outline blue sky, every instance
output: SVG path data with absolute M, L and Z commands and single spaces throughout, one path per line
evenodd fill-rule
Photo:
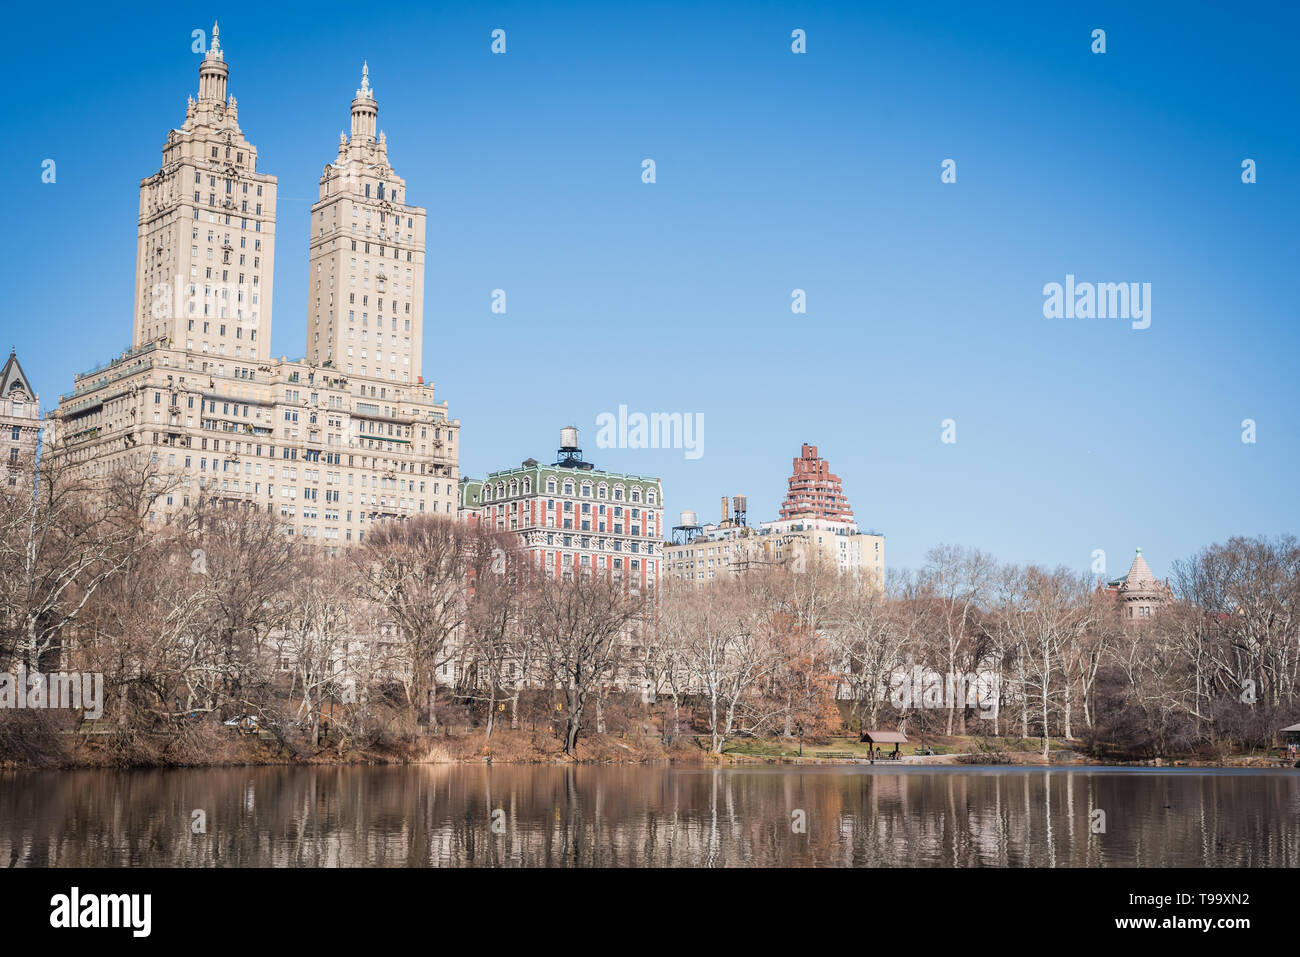
M 99 7 L 17 8 L 0 42 L 10 127 L 3 330 L 50 408 L 78 372 L 106 360 L 130 342 L 138 181 L 157 170 L 167 129 L 180 124 L 198 76 L 190 35 L 219 17 L 242 127 L 280 184 L 272 352 L 296 358 L 305 352 L 308 211 L 367 58 L 391 161 L 429 217 L 423 372 L 463 424 L 462 474 L 475 475 L 554 452 L 561 425 L 577 424 L 598 466 L 662 477 L 669 514 L 689 507 L 714 520 L 720 494 L 748 493 L 751 519 L 773 518 L 801 441 L 821 446 L 863 525 L 885 532 L 890 566 L 914 566 L 940 541 L 976 545 L 1006 560 L 1087 567 L 1099 547 L 1119 575 L 1139 544 L 1155 571 L 1227 535 L 1297 532 L 1297 221 L 1300 175 L 1296 5 L 1263 3 L 1245 12 L 1192 4 L 875 4 L 466 4 L 453 9 L 399 3 L 138 7 L 108 16 Z M 1151 283 L 1153 323 L 1043 318 L 1043 286 L 1070 273 L 1082 281 Z M 681 450 L 595 449 L 596 417 L 625 403 L 631 411 L 703 414 L 704 456 L 689 461 Z M 492 29 L 507 30 L 507 54 L 491 55 Z M 1258 162 L 1258 183 L 1241 183 L 1242 159 Z M 807 290 L 807 314 L 790 312 L 793 289 Z M 791 53 L 792 29 L 807 31 L 807 54 Z M 1090 52 L 1092 29 L 1106 29 L 1107 53 Z M 509 297 L 505 316 L 489 312 L 495 288 Z M 44 158 L 57 160 L 57 182 L 40 182 Z M 940 183 L 940 164 L 955 159 L 957 183 Z M 657 183 L 641 182 L 642 159 L 655 159 Z M 939 441 L 946 418 L 957 421 L 956 444 Z M 1256 420 L 1257 443 L 1241 442 L 1244 418 Z

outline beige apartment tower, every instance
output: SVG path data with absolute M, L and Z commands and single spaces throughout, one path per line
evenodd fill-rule
M 323 169 L 318 200 L 311 209 L 308 309 L 307 357 L 311 362 L 341 373 L 368 376 L 399 384 L 418 383 L 422 376 L 422 326 L 426 213 L 423 208 L 406 204 L 406 183 L 388 163 L 386 136 L 377 130 L 378 104 L 370 87 L 368 65 L 363 65 L 361 84 L 351 105 L 351 135 L 340 133 L 337 159 Z
M 277 178 L 257 172 L 257 150 L 239 129 L 236 98 L 227 94 L 228 71 L 215 23 L 211 45 L 200 65 L 198 97 L 188 99 L 184 125 L 168 132 L 160 171 L 141 181 L 133 349 L 152 343 L 193 352 L 209 357 L 261 363 L 269 360 Z
M 405 185 L 387 165 L 385 139 L 376 135 L 377 110 L 365 72 L 352 109 L 352 132 L 321 180 L 321 200 L 312 210 L 308 353 L 304 359 L 270 358 L 276 179 L 257 172 L 257 152 L 237 128 L 234 97 L 226 96 L 228 67 L 214 26 L 212 46 L 201 63 L 198 100 L 191 99 L 183 128 L 169 132 L 161 170 L 141 183 L 134 345 L 124 355 L 79 375 L 48 419 L 47 452 L 94 480 L 128 468 L 152 467 L 171 481 L 146 520 L 165 524 L 175 513 L 198 506 L 257 510 L 282 518 L 289 533 L 329 549 L 361 541 L 375 524 L 426 515 L 456 515 L 459 423 L 419 375 L 425 210 L 404 205 Z

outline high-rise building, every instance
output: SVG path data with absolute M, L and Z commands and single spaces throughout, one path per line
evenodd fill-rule
M 0 372 L 0 439 L 3 443 L 3 455 L 5 482 L 6 486 L 22 486 L 32 473 L 32 466 L 39 448 L 41 425 L 38 396 L 18 361 L 13 350 Z
M 251 362 L 265 362 L 269 359 L 276 210 L 276 178 L 257 171 L 257 148 L 245 138 L 239 126 L 236 99 L 226 93 L 229 69 L 220 46 L 218 28 L 214 24 L 212 42 L 200 66 L 198 97 L 188 99 L 184 124 L 168 132 L 160 170 L 140 183 L 140 193 L 133 349 L 155 342 L 208 356 Z
M 780 508 L 780 519 L 789 519 L 807 516 L 841 522 L 853 522 L 854 515 L 843 492 L 840 477 L 830 473 L 828 461 L 819 457 L 817 446 L 804 443 L 801 450 L 801 455 L 793 460 L 793 470 L 788 482 L 787 495 Z
M 229 70 L 214 26 L 213 43 L 199 67 L 199 99 L 191 98 L 184 127 L 169 134 L 160 171 L 142 182 L 135 344 L 120 357 L 79 375 L 50 417 L 46 448 L 90 477 L 107 476 L 125 465 L 153 467 L 176 480 L 147 520 L 165 522 L 169 513 L 199 504 L 265 510 L 284 519 L 292 533 L 327 546 L 361 540 L 373 523 L 430 513 L 454 516 L 457 502 L 459 424 L 417 373 L 422 315 L 423 210 L 396 204 L 406 190 L 381 160 L 385 138 L 374 138 L 375 110 L 366 77 L 353 105 L 353 144 L 338 155 L 358 184 L 354 189 L 327 173 L 312 223 L 324 214 L 331 225 L 329 236 L 312 229 L 312 268 L 329 269 L 345 309 L 353 277 L 365 318 L 355 328 L 361 361 L 348 362 L 335 351 L 297 360 L 269 359 L 275 216 L 275 178 L 256 171 L 256 152 L 235 123 L 235 99 L 225 93 Z M 182 297 L 161 295 L 162 287 L 178 283 Z M 358 229 L 358 251 L 350 249 L 354 211 Z M 375 296 L 374 313 L 367 316 L 366 296 Z M 308 337 L 315 336 L 314 301 Z
M 351 106 L 351 136 L 340 133 L 337 159 L 323 169 L 318 202 L 312 206 L 309 268 L 307 357 L 314 363 L 337 371 L 405 383 L 422 380 L 422 324 L 426 214 L 423 208 L 405 203 L 407 183 L 389 165 L 385 133 L 377 131 L 378 104 L 370 87 L 367 63 Z
M 757 528 L 745 525 L 745 496 L 736 497 L 737 517 L 731 517 L 727 499 L 723 497 L 721 518 L 717 525 L 694 526 L 694 512 L 686 512 L 679 530 L 687 532 L 665 548 L 665 576 L 699 585 L 724 575 L 734 575 L 762 567 L 784 565 L 803 572 L 815 562 L 858 579 L 863 585 L 884 589 L 884 535 L 876 531 L 860 532 L 844 494 L 840 477 L 831 473 L 827 461 L 818 456 L 817 446 L 803 444 L 800 457 L 793 459 L 793 470 L 778 521 L 761 522 Z
M 553 464 L 544 465 L 529 457 L 519 467 L 488 473 L 485 479 L 463 479 L 460 484 L 460 516 L 488 528 L 517 532 L 522 547 L 535 564 L 558 577 L 570 578 L 576 570 L 601 572 L 640 588 L 654 587 L 662 572 L 662 495 L 659 479 L 600 470 L 583 459 L 577 444 L 577 428 L 562 429 L 561 447 Z

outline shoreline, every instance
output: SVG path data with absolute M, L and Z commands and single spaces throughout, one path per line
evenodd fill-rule
M 277 742 L 253 735 L 224 740 L 223 746 L 171 760 L 159 760 L 156 755 L 130 757 L 107 754 L 90 741 L 80 742 L 68 753 L 42 761 L 0 762 L 0 772 L 43 771 L 206 769 L 246 767 L 322 767 L 427 765 L 588 766 L 762 767 L 1001 768 L 1104 768 L 1214 770 L 1293 770 L 1298 767 L 1281 756 L 1239 755 L 1217 760 L 1185 755 L 1122 759 L 1104 757 L 1058 745 L 1046 757 L 1038 750 L 955 751 L 943 746 L 940 754 L 903 754 L 897 759 L 884 757 L 871 761 L 867 755 L 844 751 L 827 754 L 824 745 L 804 743 L 806 754 L 735 752 L 714 755 L 701 746 L 696 736 L 685 736 L 670 746 L 653 737 L 624 737 L 616 734 L 592 735 L 580 741 L 576 756 L 563 755 L 558 739 L 546 732 L 505 730 L 485 741 L 480 733 L 443 735 L 342 752 L 325 747 L 313 753 L 293 753 Z M 791 747 L 789 742 L 779 740 L 761 745 Z

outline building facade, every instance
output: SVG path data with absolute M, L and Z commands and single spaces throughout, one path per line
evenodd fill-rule
M 362 82 L 351 105 L 351 134 L 340 134 L 337 159 L 325 167 L 319 186 L 319 200 L 312 206 L 309 266 L 309 329 L 306 355 L 313 363 L 350 375 L 369 376 L 405 385 L 420 382 L 426 214 L 423 208 L 405 204 L 406 184 L 389 165 L 385 133 L 377 130 L 378 105 L 369 84 L 368 66 L 363 66 Z
M 739 574 L 756 568 L 787 565 L 801 572 L 817 560 L 841 574 L 851 575 L 878 589 L 884 588 L 884 535 L 875 532 L 863 533 L 853 524 L 806 517 L 768 522 L 752 527 L 724 519 L 719 525 L 704 525 L 686 541 L 666 545 L 664 551 L 664 575 L 669 578 L 701 585 L 727 574 Z
M 664 573 L 667 578 L 701 586 L 714 579 L 729 574 L 738 574 L 758 564 L 774 563 L 761 541 L 759 530 L 724 519 L 720 524 L 700 526 L 697 533 L 689 536 L 687 540 L 666 545 L 664 552 Z
M 780 508 L 779 517 L 785 519 L 811 515 L 816 518 L 851 523 L 855 517 L 843 492 L 841 478 L 830 472 L 828 461 L 818 456 L 818 447 L 804 443 L 800 455 L 794 459 L 792 473 L 788 480 L 787 494 Z
M 422 209 L 418 233 L 414 228 L 416 208 L 402 206 L 403 238 L 396 240 L 398 201 L 406 187 L 378 163 L 362 176 L 354 167 L 384 145 L 373 133 L 376 110 L 366 74 L 352 107 L 355 148 L 349 144 L 345 163 L 360 185 L 347 187 L 327 173 L 311 223 L 347 221 L 327 234 L 313 227 L 307 359 L 269 359 L 275 227 L 275 178 L 256 171 L 256 150 L 235 124 L 235 99 L 225 94 L 229 70 L 214 27 L 214 41 L 199 69 L 199 99 L 190 98 L 185 125 L 168 135 L 162 170 L 141 182 L 141 240 L 137 264 L 136 342 L 124 355 L 78 376 L 50 417 L 47 448 L 91 476 L 106 476 L 125 465 L 154 467 L 175 481 L 149 520 L 166 521 L 169 512 L 200 504 L 251 507 L 281 517 L 292 533 L 326 546 L 362 540 L 373 522 L 456 512 L 459 425 L 420 374 L 424 238 Z M 384 216 L 375 247 L 350 250 L 353 209 L 360 223 L 372 181 L 384 183 L 383 197 L 373 196 Z M 373 320 L 364 307 L 365 324 L 339 326 L 340 297 L 355 277 L 361 297 L 375 295 Z M 350 331 L 361 332 L 366 362 L 345 362 L 337 344 Z M 322 323 L 316 322 L 316 272 L 330 276 L 330 293 L 322 286 Z M 180 282 L 180 300 L 159 288 Z M 327 348 L 317 348 L 323 329 Z
M 257 148 L 245 138 L 239 126 L 236 99 L 227 92 L 229 69 L 221 49 L 218 27 L 214 25 L 212 43 L 200 66 L 198 96 L 188 98 L 184 123 L 167 134 L 161 169 L 140 183 L 134 331 L 132 349 L 158 342 L 227 361 L 264 363 L 269 360 L 276 215 L 276 178 L 257 170 Z
M 1122 620 L 1126 622 L 1139 622 L 1151 619 L 1158 613 L 1161 607 L 1172 601 L 1172 593 L 1167 580 L 1161 582 L 1155 578 L 1142 554 L 1142 549 L 1138 547 L 1128 572 L 1123 576 L 1108 582 L 1105 590 L 1114 596 Z
M 822 561 L 841 574 L 849 574 L 878 589 L 884 589 L 884 535 L 878 532 L 861 532 L 856 524 L 806 516 L 761 523 L 764 540 L 774 543 L 768 548 L 778 562 L 784 557 L 795 562 L 797 568 L 804 568 L 813 560 Z
M 460 484 L 460 517 L 491 529 L 515 531 L 526 554 L 535 564 L 560 578 L 572 577 L 574 570 L 599 571 L 643 589 L 653 588 L 663 574 L 662 493 L 659 479 L 600 470 L 584 460 L 577 446 L 577 428 L 562 429 L 561 447 L 553 464 L 545 465 L 529 457 L 519 467 L 492 472 L 483 479 L 464 479 Z
M 718 524 L 695 525 L 694 512 L 683 512 L 682 525 L 674 529 L 674 541 L 665 548 L 664 572 L 668 578 L 702 585 L 725 574 L 739 574 L 757 567 L 787 565 L 800 572 L 816 561 L 878 589 L 885 587 L 884 534 L 860 531 L 843 490 L 840 477 L 831 473 L 827 461 L 818 456 L 818 447 L 804 443 L 793 465 L 779 519 L 751 527 L 745 523 L 746 496 L 737 496 L 734 518 L 724 497 Z
M 41 424 L 39 413 L 39 398 L 18 361 L 15 352 L 11 349 L 11 354 L 0 372 L 0 434 L 3 438 L 5 485 L 11 487 L 25 486 L 33 473 L 32 466 L 40 448 Z

